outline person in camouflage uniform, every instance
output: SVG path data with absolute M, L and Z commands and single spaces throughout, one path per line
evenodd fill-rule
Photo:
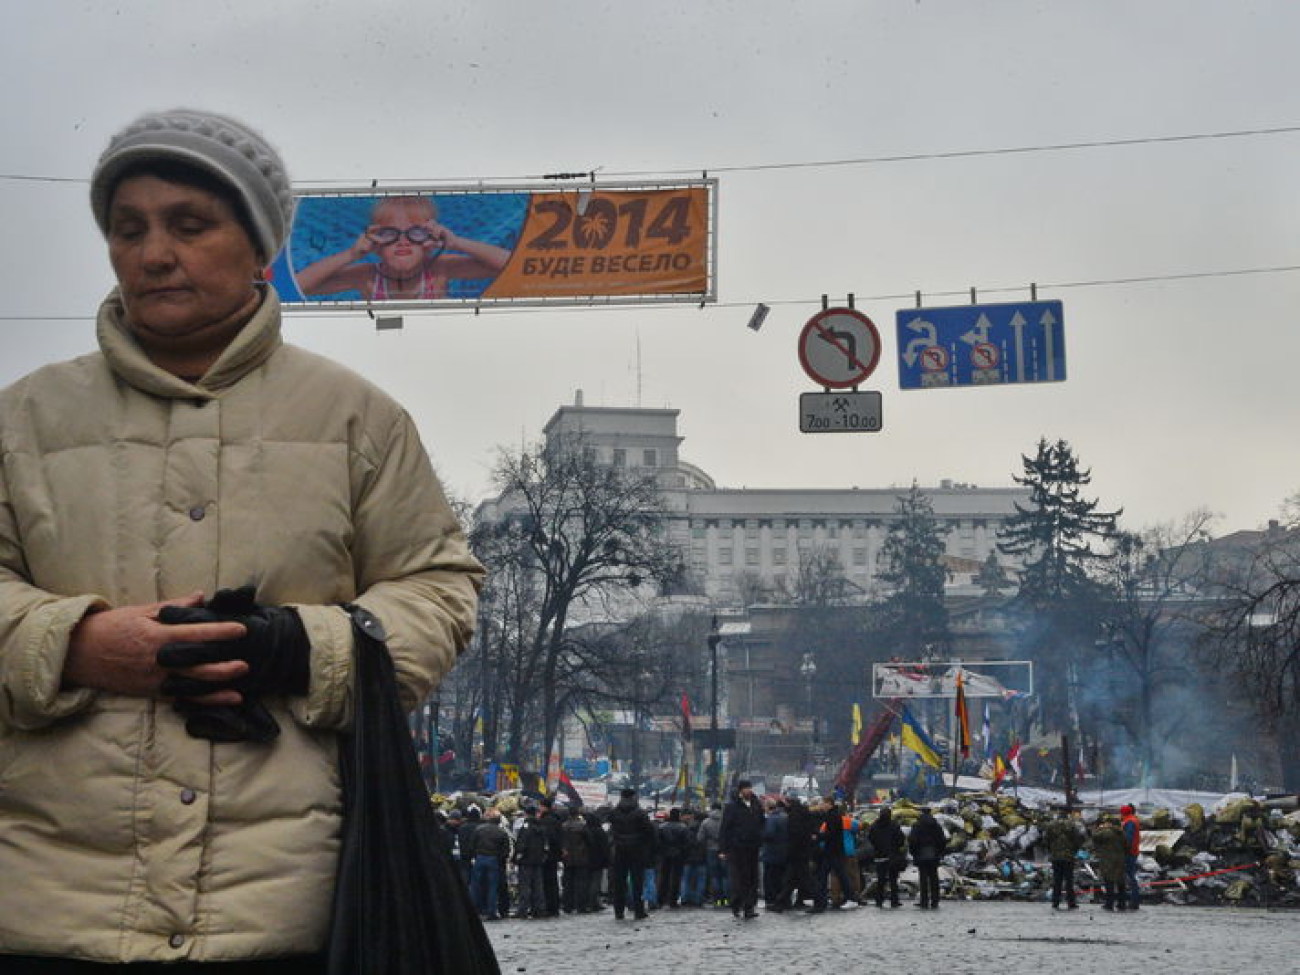
M 1127 909 L 1127 902 L 1122 894 L 1125 878 L 1125 858 L 1126 854 L 1125 839 L 1113 817 L 1108 815 L 1101 818 L 1093 832 L 1090 843 L 1091 850 L 1096 860 L 1103 887 L 1103 908 L 1108 911 Z
M 1044 836 L 1052 867 L 1052 887 L 1051 902 L 1053 910 L 1059 910 L 1063 896 L 1069 910 L 1077 909 L 1077 899 L 1074 880 L 1076 857 L 1083 845 L 1085 838 L 1082 828 L 1069 808 L 1062 808 L 1045 829 Z

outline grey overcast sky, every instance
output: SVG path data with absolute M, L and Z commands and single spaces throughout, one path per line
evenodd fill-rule
M 1092 494 L 1136 529 L 1204 507 L 1223 515 L 1220 531 L 1261 526 L 1300 485 L 1298 369 L 1300 365 L 1300 131 L 1171 141 L 1167 137 L 1300 128 L 1300 5 L 1289 0 L 782 0 L 367 2 L 322 0 L 45 0 L 8 6 L 0 44 L 3 291 L 0 386 L 42 364 L 93 349 L 93 310 L 113 282 L 87 203 L 86 179 L 110 134 L 144 111 L 189 104 L 234 114 L 261 129 L 281 149 L 296 182 L 523 177 L 558 171 L 710 171 L 720 175 L 718 306 L 407 315 L 404 330 L 377 332 L 365 315 L 291 318 L 288 339 L 343 361 L 390 390 L 413 413 L 449 490 L 472 501 L 485 496 L 497 450 L 537 440 L 548 416 L 582 388 L 587 405 L 679 408 L 683 455 L 727 486 L 886 487 L 951 480 L 1005 486 L 1040 436 L 1068 439 L 1093 475 Z M 900 392 L 893 318 L 918 289 L 930 304 L 1026 300 L 1030 283 L 1064 304 L 1069 379 L 1065 383 Z M 884 334 L 882 365 L 864 387 L 883 392 L 885 429 L 880 434 L 800 434 L 797 395 L 816 389 L 797 363 L 796 336 L 825 293 L 838 303 L 850 292 Z M 1135 144 L 837 165 L 770 166 L 1134 140 Z M 745 328 L 757 301 L 774 308 L 760 333 Z

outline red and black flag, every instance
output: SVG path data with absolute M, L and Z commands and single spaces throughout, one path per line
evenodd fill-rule
M 963 758 L 969 758 L 971 741 L 968 710 L 962 671 L 958 670 L 956 682 L 956 692 L 955 711 L 957 722 L 957 734 L 959 750 Z
M 561 770 L 558 777 L 557 784 L 557 791 L 563 794 L 570 803 L 582 804 L 582 798 L 574 786 L 571 779 L 566 771 Z

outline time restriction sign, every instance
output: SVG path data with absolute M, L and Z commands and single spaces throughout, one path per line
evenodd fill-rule
M 830 308 L 818 312 L 806 324 L 799 337 L 799 356 L 801 365 L 809 377 L 824 387 L 837 389 L 855 386 L 868 377 L 875 369 L 881 355 L 881 341 L 877 329 L 866 315 L 850 308 Z

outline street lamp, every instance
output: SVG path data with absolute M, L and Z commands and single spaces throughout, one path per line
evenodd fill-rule
M 715 615 L 707 641 L 711 655 L 711 692 L 710 719 L 711 737 L 707 792 L 710 797 L 717 797 L 720 792 L 719 782 L 718 741 L 718 648 L 722 638 L 718 630 L 718 621 Z
M 807 711 L 812 721 L 812 736 L 810 752 L 808 763 L 808 786 L 811 790 L 819 739 L 819 723 L 818 718 L 813 708 L 813 683 L 816 675 L 817 667 L 812 652 L 803 653 L 799 671 L 805 683 Z

